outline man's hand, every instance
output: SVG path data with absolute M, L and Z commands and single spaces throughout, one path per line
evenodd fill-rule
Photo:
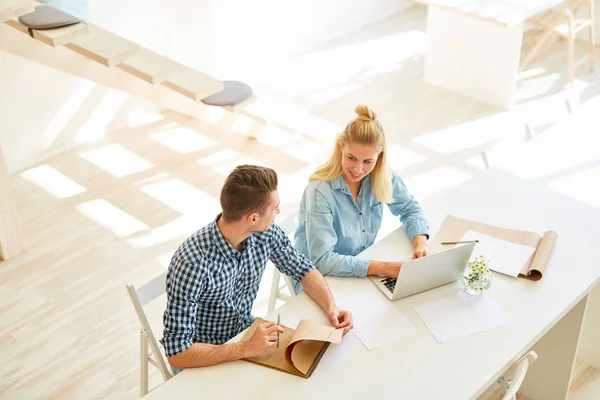
M 340 310 L 336 308 L 328 313 L 328 317 L 332 325 L 336 328 L 344 328 L 343 335 L 346 335 L 353 327 L 353 321 L 351 312 L 344 310 Z
M 413 259 L 419 258 L 431 255 L 431 253 L 428 248 L 426 235 L 418 235 L 413 238 Z
M 254 333 L 248 342 L 248 356 L 250 357 L 259 356 L 277 344 L 277 338 L 276 331 L 283 333 L 283 328 L 273 322 L 267 322 L 259 325 Z

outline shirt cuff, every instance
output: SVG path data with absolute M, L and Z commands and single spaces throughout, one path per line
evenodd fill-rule
M 407 233 L 412 242 L 415 236 L 420 235 L 422 234 L 427 236 L 427 240 L 428 239 L 430 238 L 429 229 L 427 225 L 421 224 L 415 224 L 411 226 L 407 229 Z
M 184 351 L 191 347 L 193 345 L 193 341 L 188 339 L 182 341 L 174 339 L 168 338 L 170 339 L 163 338 L 162 342 L 165 350 L 165 354 L 167 357 L 171 357 Z
M 353 272 L 355 276 L 360 277 L 365 277 L 367 276 L 367 272 L 370 261 L 371 260 L 363 259 L 355 259 L 355 262 L 353 268 Z

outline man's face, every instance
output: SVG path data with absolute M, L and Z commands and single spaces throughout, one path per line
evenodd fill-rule
M 253 230 L 255 232 L 264 232 L 268 230 L 278 214 L 281 212 L 279 208 L 280 202 L 279 196 L 277 190 L 270 193 L 267 207 L 263 215 L 258 215 L 257 219 L 257 223 L 254 225 Z

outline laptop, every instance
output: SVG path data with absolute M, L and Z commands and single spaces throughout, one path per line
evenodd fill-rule
M 476 243 L 469 243 L 425 257 L 404 261 L 397 279 L 381 276 L 371 276 L 369 277 L 383 293 L 393 301 L 432 289 L 459 280 L 462 276 L 464 271 L 471 256 Z

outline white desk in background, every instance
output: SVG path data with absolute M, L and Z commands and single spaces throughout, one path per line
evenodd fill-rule
M 539 13 L 562 3 L 566 0 L 417 0 L 422 3 L 428 5 L 427 28 L 427 47 L 425 61 L 425 81 L 503 109 L 510 109 L 516 91 L 524 24 L 525 20 Z
M 532 368 L 523 387 L 523 393 L 533 399 L 565 399 L 567 393 L 588 295 L 600 277 L 597 253 L 597 239 L 600 235 L 600 224 L 590 224 L 591 219 L 600 220 L 600 209 L 581 206 L 574 200 L 551 191 L 544 187 L 501 171 L 488 171 L 438 198 L 423 204 L 436 229 L 447 214 L 515 228 L 542 232 L 551 228 L 560 234 L 543 280 L 536 282 L 496 274 L 491 289 L 483 295 L 493 298 L 511 318 L 508 326 L 439 344 L 413 310 L 416 305 L 456 294 L 456 286 L 449 285 L 394 302 L 394 306 L 417 328 L 414 334 L 369 352 L 353 337 L 345 338 L 341 348 L 330 347 L 311 378 L 304 379 L 241 361 L 231 362 L 208 368 L 185 370 L 147 395 L 148 399 L 200 396 L 204 398 L 293 399 L 322 398 L 389 398 L 393 392 L 403 398 L 462 400 L 473 398 L 481 393 L 509 366 L 532 347 L 539 353 L 539 359 Z M 326 322 L 321 310 L 303 293 L 293 298 L 277 311 L 282 317 L 282 323 L 293 326 L 302 318 L 311 318 Z M 405 256 L 402 231 L 395 231 L 364 252 L 380 259 Z M 376 291 L 384 296 L 369 279 L 327 278 L 336 298 L 351 293 Z

